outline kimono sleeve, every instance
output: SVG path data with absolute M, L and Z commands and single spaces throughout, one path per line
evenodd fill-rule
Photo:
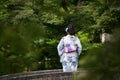
M 77 52 L 79 56 L 82 50 L 82 46 L 79 38 L 78 37 L 76 42 L 77 44 Z
M 59 56 L 62 56 L 64 47 L 64 43 L 63 39 L 65 38 L 62 38 L 59 43 L 57 47 L 58 52 Z

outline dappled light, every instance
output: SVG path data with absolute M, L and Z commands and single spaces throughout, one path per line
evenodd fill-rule
M 62 68 L 59 55 L 58 56 L 57 46 L 60 40 L 63 36 L 67 36 L 65 30 L 68 24 L 73 24 L 75 28 L 75 36 L 77 36 L 80 40 L 82 46 L 82 50 L 78 58 L 78 71 L 79 71 L 76 75 L 74 80 L 120 80 L 120 63 L 119 59 L 120 53 L 120 1 L 118 0 L 0 0 L 0 77 L 3 75 L 20 73 L 45 70 L 62 69 Z M 61 75 L 67 74 L 61 71 Z M 82 71 L 83 70 L 81 69 L 84 69 L 82 73 L 78 73 Z M 74 74 L 73 72 L 72 75 Z

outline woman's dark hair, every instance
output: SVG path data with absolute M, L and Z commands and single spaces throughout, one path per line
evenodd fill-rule
M 75 33 L 74 26 L 71 24 L 69 24 L 66 29 L 66 32 L 70 34 L 70 35 L 74 35 Z

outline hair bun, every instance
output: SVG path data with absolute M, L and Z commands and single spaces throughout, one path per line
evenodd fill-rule
M 66 32 L 72 35 L 74 35 L 75 34 L 74 27 L 72 24 L 69 24 L 65 30 Z

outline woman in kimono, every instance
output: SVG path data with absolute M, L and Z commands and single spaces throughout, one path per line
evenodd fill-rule
M 81 52 L 82 48 L 79 38 L 75 36 L 74 26 L 70 24 L 66 29 L 67 35 L 62 38 L 59 43 L 57 47 L 58 53 L 60 57 L 60 62 L 62 63 L 63 71 L 64 72 L 70 72 L 77 71 L 78 63 L 78 58 Z

